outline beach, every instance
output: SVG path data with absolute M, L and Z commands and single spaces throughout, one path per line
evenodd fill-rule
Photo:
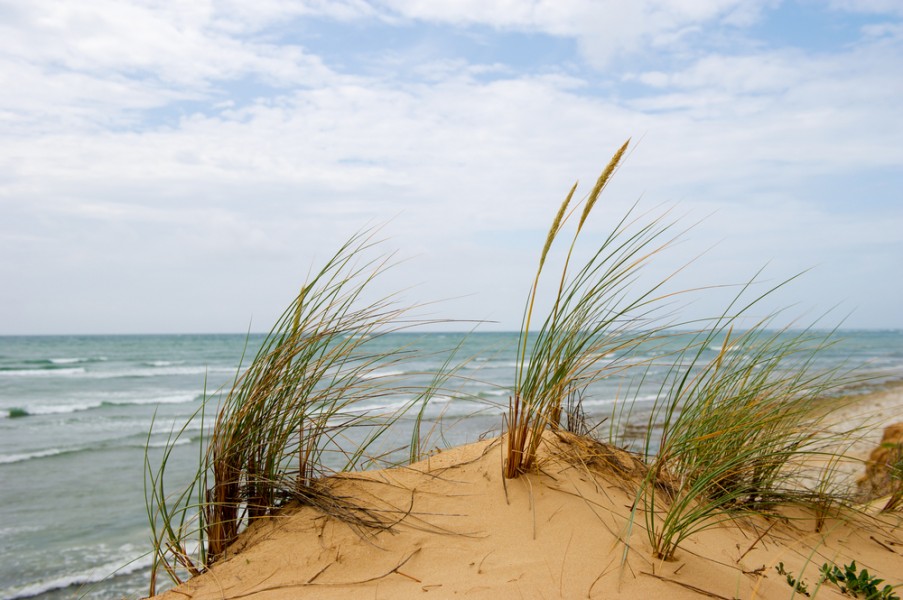
M 563 432 L 546 434 L 537 470 L 508 481 L 502 477 L 503 445 L 498 438 L 445 450 L 409 467 L 342 475 L 329 482 L 338 497 L 350 498 L 367 514 L 380 516 L 381 526 L 352 525 L 308 507 L 287 507 L 277 516 L 255 523 L 210 571 L 163 595 L 160 600 L 246 598 L 278 600 L 293 598 L 402 598 L 427 597 L 524 598 L 790 598 L 793 591 L 778 566 L 821 598 L 843 598 L 837 585 L 819 584 L 819 566 L 855 564 L 895 585 L 903 584 L 903 514 L 871 511 L 830 513 L 817 532 L 811 515 L 803 507 L 778 507 L 775 518 L 746 516 L 716 524 L 687 538 L 670 561 L 653 558 L 642 517 L 631 512 L 641 465 L 628 454 Z M 834 427 L 856 427 L 861 435 L 846 454 L 864 461 L 880 440 L 883 425 L 903 416 L 903 385 L 898 383 L 864 394 L 832 416 Z

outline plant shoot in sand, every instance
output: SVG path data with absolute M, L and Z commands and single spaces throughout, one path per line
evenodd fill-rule
M 184 429 L 171 437 L 162 462 L 156 470 L 147 464 L 148 511 L 155 545 L 154 575 L 160 568 L 178 582 L 181 570 L 195 576 L 217 560 L 252 520 L 269 515 L 291 501 L 321 509 L 325 513 L 361 526 L 382 527 L 382 517 L 357 509 L 352 500 L 336 497 L 322 481 L 327 474 L 358 469 L 363 463 L 380 459 L 371 453 L 379 439 L 412 407 L 425 404 L 445 384 L 455 368 L 433 374 L 430 385 L 415 389 L 391 373 L 417 358 L 416 351 L 402 347 L 376 351 L 370 340 L 425 322 L 401 320 L 409 311 L 397 307 L 391 298 L 362 306 L 362 292 L 389 265 L 385 257 L 368 258 L 375 244 L 369 232 L 355 236 L 305 285 L 263 343 L 247 370 L 241 374 L 221 405 L 206 452 L 201 455 L 193 481 L 180 496 L 166 496 L 164 477 L 173 446 Z M 376 405 L 383 399 L 401 396 L 409 398 L 406 405 L 395 411 L 373 414 L 360 408 L 362 404 Z M 196 553 L 189 552 L 189 539 L 196 539 Z M 199 413 L 203 423 L 206 398 Z
M 573 186 L 560 207 L 549 230 L 525 309 L 518 346 L 516 377 L 507 417 L 505 477 L 512 478 L 531 468 L 544 430 L 559 427 L 563 404 L 568 397 L 580 394 L 595 382 L 627 367 L 622 360 L 600 361 L 600 357 L 618 355 L 623 359 L 639 346 L 660 333 L 653 316 L 666 296 L 658 293 L 664 282 L 645 290 L 638 283 L 638 272 L 653 256 L 667 247 L 672 240 L 661 240 L 670 227 L 660 217 L 643 224 L 630 210 L 617 224 L 583 265 L 572 273 L 570 267 L 577 241 L 590 214 L 628 147 L 626 142 L 612 158 L 585 200 L 559 276 L 552 279 L 553 296 L 552 309 L 533 332 L 537 296 L 550 249 L 579 206 L 570 206 L 577 186 Z
M 670 559 L 681 542 L 691 535 L 745 511 L 763 511 L 777 503 L 825 504 L 816 491 L 801 486 L 800 458 L 818 455 L 836 439 L 816 435 L 824 415 L 816 410 L 819 400 L 845 380 L 840 372 L 821 372 L 813 368 L 814 357 L 829 343 L 823 334 L 769 328 L 774 318 L 763 320 L 741 333 L 734 333 L 732 326 L 738 316 L 725 316 L 706 331 L 695 335 L 674 360 L 671 370 L 655 401 L 647 424 L 646 451 L 649 471 L 641 492 L 646 529 L 654 553 L 661 558 Z M 714 359 L 702 361 L 702 350 L 721 344 L 721 350 Z M 738 315 L 746 314 L 747 306 Z

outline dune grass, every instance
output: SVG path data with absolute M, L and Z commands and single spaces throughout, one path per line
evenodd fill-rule
M 849 497 L 840 497 L 831 489 L 827 473 L 815 486 L 805 485 L 800 471 L 807 458 L 831 455 L 824 449 L 840 440 L 825 435 L 819 423 L 827 414 L 820 400 L 852 379 L 839 369 L 823 373 L 815 366 L 818 354 L 834 343 L 833 332 L 775 326 L 780 314 L 752 321 L 749 315 L 789 280 L 756 294 L 755 279 L 743 287 L 721 316 L 686 324 L 679 333 L 662 325 L 663 306 L 678 293 L 664 290 L 670 277 L 651 285 L 640 285 L 639 270 L 676 240 L 663 216 L 636 218 L 631 211 L 614 225 L 585 263 L 572 271 L 571 260 L 583 227 L 627 149 L 626 142 L 615 154 L 585 200 L 559 274 L 551 278 L 551 311 L 541 321 L 534 312 L 550 251 L 577 209 L 570 206 L 577 186 L 571 189 L 555 216 L 544 245 L 524 313 L 518 349 L 516 379 L 507 414 L 505 477 L 512 478 L 532 468 L 543 430 L 559 428 L 564 405 L 567 426 L 585 434 L 597 428 L 580 412 L 582 399 L 595 381 L 633 368 L 630 388 L 640 390 L 651 359 L 637 358 L 652 347 L 669 348 L 656 362 L 668 361 L 670 370 L 656 394 L 647 422 L 643 458 L 649 470 L 637 497 L 654 555 L 668 560 L 685 538 L 745 511 L 762 511 L 779 502 L 806 503 L 821 522 L 833 507 L 849 504 Z M 612 438 L 633 414 L 631 401 L 613 415 L 609 428 Z M 704 359 L 714 346 L 721 349 L 713 359 Z
M 371 231 L 354 236 L 307 282 L 264 341 L 247 369 L 239 375 L 223 400 L 193 480 L 179 494 L 167 495 L 165 474 L 173 448 L 186 429 L 172 433 L 158 468 L 147 465 L 146 494 L 156 556 L 154 575 L 161 569 L 177 582 L 182 572 L 194 576 L 219 559 L 251 521 L 271 514 L 290 502 L 314 506 L 333 516 L 361 526 L 380 527 L 384 519 L 357 507 L 352 499 L 336 497 L 322 481 L 325 475 L 360 468 L 366 461 L 378 463 L 385 449 L 377 450 L 377 442 L 413 408 L 422 407 L 444 386 L 457 368 L 449 358 L 444 369 L 431 375 L 430 385 L 415 388 L 395 375 L 418 356 L 413 348 L 399 347 L 377 350 L 372 340 L 425 322 L 413 318 L 390 297 L 373 303 L 363 303 L 363 293 L 389 265 L 389 257 L 370 258 L 376 244 Z M 401 397 L 406 398 L 403 407 L 363 410 Z M 197 417 L 203 421 L 209 398 L 205 398 Z M 419 439 L 420 417 L 415 422 L 415 439 Z
M 800 502 L 823 508 L 831 504 L 826 487 L 806 487 L 800 484 L 804 458 L 826 454 L 825 449 L 837 440 L 823 434 L 820 422 L 827 414 L 818 410 L 820 401 L 846 381 L 845 373 L 815 369 L 813 359 L 832 341 L 830 334 L 769 328 L 774 319 L 766 319 L 737 334 L 732 330 L 734 317 L 720 320 L 690 343 L 675 361 L 649 418 L 646 455 L 650 468 L 641 493 L 647 532 L 655 556 L 669 560 L 684 538 L 744 511 L 765 511 L 779 503 Z M 701 361 L 702 351 L 720 343 L 718 355 L 709 361 Z M 652 422 L 660 422 L 661 428 L 652 428 Z
M 616 222 L 580 265 L 572 266 L 585 224 L 628 148 L 627 142 L 614 155 L 583 202 L 572 203 L 578 186 L 572 187 L 552 220 L 527 297 L 517 349 L 515 378 L 505 420 L 504 476 L 511 479 L 533 469 L 544 431 L 563 427 L 586 438 L 601 425 L 582 412 L 582 401 L 602 378 L 632 372 L 627 389 L 639 394 L 653 365 L 649 348 L 660 348 L 654 366 L 670 365 L 648 413 L 643 451 L 634 455 L 630 472 L 641 471 L 631 521 L 644 522 L 653 555 L 669 560 L 688 537 L 746 511 L 765 511 L 782 502 L 808 503 L 816 517 L 848 502 L 831 489 L 827 475 L 814 486 L 802 484 L 801 465 L 835 440 L 825 436 L 820 423 L 827 415 L 818 401 L 849 380 L 848 372 L 818 370 L 816 356 L 833 343 L 832 333 L 776 327 L 779 313 L 750 322 L 748 315 L 783 284 L 754 295 L 752 283 L 745 285 L 721 315 L 675 332 L 669 276 L 649 285 L 641 275 L 645 266 L 679 237 L 667 215 L 640 214 L 635 206 Z M 184 429 L 173 432 L 159 468 L 147 464 L 147 497 L 156 557 L 154 572 L 163 571 L 176 581 L 201 572 L 218 560 L 252 520 L 271 515 L 290 502 L 301 503 L 363 527 L 385 527 L 383 518 L 332 494 L 325 478 L 332 473 L 356 469 L 384 453 L 377 443 L 405 417 L 413 416 L 409 441 L 395 454 L 413 462 L 423 455 L 422 421 L 429 398 L 445 388 L 460 367 L 453 351 L 428 385 L 417 388 L 386 373 L 417 357 L 410 347 L 375 350 L 369 340 L 416 325 L 391 297 L 367 304 L 363 294 L 391 261 L 384 257 L 368 258 L 375 245 L 371 231 L 353 237 L 306 283 L 222 401 L 192 482 L 175 495 L 167 494 L 166 464 Z M 610 440 L 625 446 L 622 426 L 636 417 L 629 401 L 611 413 Z M 359 408 L 401 395 L 408 399 L 399 409 L 375 414 Z M 552 255 L 569 222 L 575 226 L 566 251 Z M 548 287 L 550 311 L 543 317 L 538 312 Z M 545 271 L 553 258 L 562 264 L 547 280 Z M 205 419 L 206 399 L 197 418 Z
M 608 163 L 585 200 L 560 272 L 551 282 L 552 308 L 533 332 L 537 297 L 550 250 L 580 205 L 570 206 L 577 186 L 572 187 L 556 214 L 541 253 L 536 274 L 528 295 L 518 344 L 515 383 L 507 415 L 505 477 L 513 478 L 531 468 L 544 430 L 559 427 L 562 416 L 562 406 L 571 398 L 579 397 L 594 382 L 630 367 L 625 360 L 636 348 L 656 336 L 662 328 L 655 317 L 667 295 L 661 291 L 664 281 L 647 289 L 638 283 L 640 270 L 654 256 L 669 246 L 675 238 L 666 236 L 672 226 L 661 216 L 645 220 L 632 209 L 623 216 L 584 263 L 572 272 L 571 262 L 578 239 L 590 214 L 629 146 L 626 141 Z M 579 422 L 571 415 L 571 424 Z

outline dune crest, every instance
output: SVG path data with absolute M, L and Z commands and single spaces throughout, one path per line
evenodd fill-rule
M 792 590 L 775 569 L 779 561 L 787 571 L 817 586 L 819 566 L 827 561 L 842 565 L 852 560 L 878 574 L 892 579 L 903 564 L 903 541 L 898 514 L 828 520 L 820 534 L 814 531 L 811 516 L 785 509 L 781 518 L 750 517 L 723 523 L 696 535 L 683 544 L 672 561 L 654 559 L 640 519 L 630 519 L 636 484 L 644 467 L 625 452 L 565 433 L 546 433 L 535 471 L 513 480 L 503 479 L 503 443 L 499 438 L 446 450 L 408 467 L 330 477 L 328 484 L 337 497 L 350 499 L 370 517 L 377 516 L 383 526 L 354 526 L 309 507 L 288 507 L 278 515 L 256 521 L 209 571 L 160 596 L 160 600 L 192 599 L 387 598 L 441 597 L 506 598 L 764 598 L 789 597 Z M 826 585 L 819 590 L 819 597 L 843 597 Z

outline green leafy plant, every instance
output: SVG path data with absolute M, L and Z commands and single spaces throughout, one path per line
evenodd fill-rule
M 884 580 L 872 575 L 865 569 L 858 570 L 856 563 L 853 561 L 842 568 L 835 564 L 826 562 L 820 568 L 820 574 L 819 585 L 828 582 L 837 586 L 841 593 L 856 598 L 861 598 L 867 600 L 900 600 L 894 591 L 894 587 L 890 585 L 880 586 Z M 798 579 L 786 571 L 782 561 L 775 568 L 779 575 L 784 576 L 789 586 L 797 592 L 809 597 L 810 595 L 807 583 L 803 579 Z
M 808 586 L 804 581 L 796 579 L 793 575 L 789 573 L 785 570 L 783 562 L 779 562 L 775 569 L 778 573 L 780 575 L 784 576 L 789 586 L 797 592 L 802 594 L 808 598 L 810 595 Z
M 865 569 L 858 570 L 854 560 L 850 564 L 844 565 L 842 569 L 835 564 L 824 563 L 821 568 L 821 580 L 830 582 L 838 586 L 841 592 L 852 597 L 870 600 L 899 600 L 899 596 L 894 591 L 894 586 L 886 585 L 882 588 L 878 587 L 885 581 L 871 574 Z

